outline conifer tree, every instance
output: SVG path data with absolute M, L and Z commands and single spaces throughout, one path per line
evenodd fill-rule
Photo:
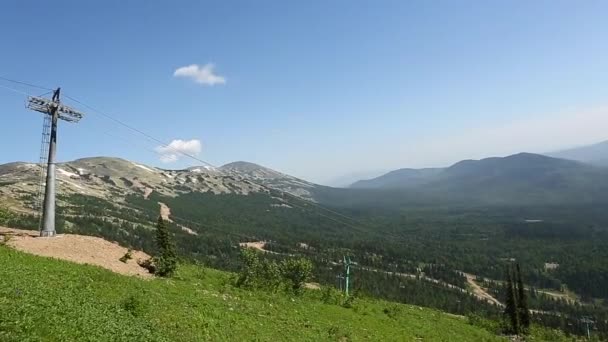
M 514 334 L 519 334 L 519 324 L 517 308 L 517 302 L 516 293 L 513 282 L 513 276 L 512 271 L 510 266 L 507 266 L 506 279 L 507 277 L 507 289 L 506 294 L 504 315 L 505 315 L 509 325 L 508 332 Z
M 518 292 L 517 301 L 517 307 L 518 317 L 521 328 L 525 330 L 529 329 L 531 321 L 530 317 L 530 313 L 528 307 L 527 298 L 523 281 L 522 277 L 519 263 L 517 263 L 516 266 L 517 288 Z
M 175 245 L 171 237 L 167 227 L 162 217 L 159 216 L 156 231 L 156 242 L 158 250 L 158 254 L 154 259 L 154 261 L 156 268 L 155 274 L 162 277 L 171 277 L 177 268 L 177 258 Z

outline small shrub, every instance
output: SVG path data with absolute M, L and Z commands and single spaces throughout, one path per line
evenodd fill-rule
M 133 295 L 129 295 L 128 297 L 123 300 L 120 304 L 120 307 L 124 310 L 128 312 L 132 315 L 136 317 L 141 316 L 145 311 L 145 306 L 143 302 L 137 297 Z
M 138 262 L 137 262 L 139 266 L 147 270 L 148 270 L 149 273 L 154 274 L 156 273 L 157 268 L 153 259 L 148 259 L 144 260 L 138 260 Z
M 342 297 L 342 293 L 334 288 L 329 286 L 322 289 L 321 300 L 324 304 L 338 305 L 341 303 Z
M 2 236 L 2 240 L 0 240 L 0 246 L 3 246 L 8 245 L 9 241 L 12 239 L 12 235 L 8 234 L 6 234 Z
M 335 340 L 340 341 L 346 341 L 350 340 L 350 334 L 341 328 L 337 326 L 331 326 L 328 330 L 328 337 Z
M 132 259 L 132 251 L 133 250 L 129 249 L 128 250 L 119 260 L 124 263 L 127 263 L 127 261 Z
M 396 319 L 402 312 L 402 307 L 397 305 L 391 305 L 391 306 L 384 308 L 383 311 L 386 315 L 392 319 Z
M 467 320 L 469 324 L 486 330 L 494 334 L 500 334 L 505 328 L 502 322 L 497 321 L 484 318 L 476 314 L 472 313 L 467 315 Z
M 351 295 L 347 297 L 346 298 L 342 304 L 342 307 L 347 308 L 353 308 L 355 301 L 356 298 L 355 295 Z
M 206 278 L 206 274 L 207 272 L 205 267 L 201 264 L 198 264 L 197 262 L 197 266 L 196 271 L 194 275 L 195 278 L 199 280 L 203 280 Z

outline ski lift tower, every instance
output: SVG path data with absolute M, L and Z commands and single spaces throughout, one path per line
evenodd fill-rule
M 353 261 L 352 263 L 349 255 L 348 259 L 345 255 L 343 258 L 343 262 L 345 274 L 344 278 L 345 280 L 345 293 L 348 298 L 351 283 L 350 285 L 350 271 L 352 264 L 353 266 Z
M 42 214 L 39 228 L 41 237 L 52 237 L 56 235 L 55 224 L 55 206 L 56 188 L 55 165 L 57 134 L 57 124 L 59 119 L 69 122 L 74 123 L 78 122 L 82 118 L 84 114 L 72 108 L 65 106 L 60 103 L 60 88 L 57 88 L 54 92 L 51 100 L 41 97 L 29 96 L 27 102 L 27 108 L 44 114 L 42 142 L 40 159 L 41 173 L 41 178 L 39 194 L 39 198 L 42 193 L 42 186 L 44 183 L 44 199 L 43 203 L 38 199 L 39 210 L 42 209 Z

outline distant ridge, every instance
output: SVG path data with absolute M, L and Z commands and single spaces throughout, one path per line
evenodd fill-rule
M 545 153 L 545 155 L 557 158 L 560 158 L 578 161 L 599 166 L 608 166 L 608 140 L 590 145 L 568 149 L 555 152 Z
M 419 169 L 403 168 L 405 169 L 400 169 L 389 172 L 381 176 L 367 180 L 361 180 L 354 183 L 349 187 L 353 188 L 406 188 L 421 185 L 431 180 L 436 175 L 443 171 L 445 168 L 427 168 Z
M 608 190 L 608 170 L 576 161 L 556 158 L 530 153 L 520 153 L 504 157 L 494 157 L 477 160 L 464 160 L 444 169 L 400 169 L 370 180 L 354 183 L 351 189 L 402 190 L 405 196 L 410 195 L 414 201 L 418 199 L 426 198 L 430 201 L 474 202 L 511 204 L 541 202 L 549 203 L 580 202 L 603 200 L 608 198 L 604 193 Z

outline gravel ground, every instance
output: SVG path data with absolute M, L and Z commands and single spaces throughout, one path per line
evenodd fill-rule
M 137 264 L 137 260 L 144 260 L 151 257 L 145 253 L 140 251 L 132 251 L 132 259 L 123 264 L 119 259 L 127 253 L 127 249 L 115 243 L 107 241 L 102 238 L 70 234 L 61 234 L 51 238 L 44 238 L 38 237 L 38 231 L 13 229 L 11 228 L 0 227 L 0 236 L 10 236 L 8 245 L 18 250 L 36 255 L 55 258 L 75 262 L 81 264 L 87 264 L 96 265 L 121 274 L 137 276 L 145 278 L 149 278 L 153 276 L 146 270 Z

